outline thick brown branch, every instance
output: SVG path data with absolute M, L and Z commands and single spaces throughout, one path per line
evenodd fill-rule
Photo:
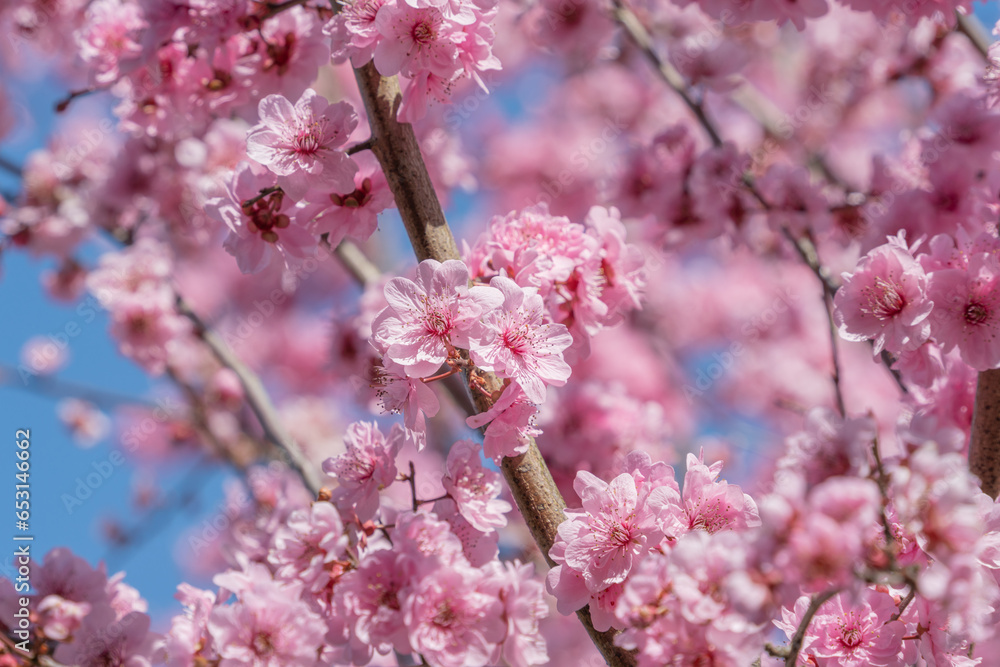
M 421 155 L 412 125 L 396 122 L 396 116 L 401 100 L 401 94 L 396 77 L 383 78 L 370 62 L 355 71 L 361 94 L 368 114 L 373 143 L 372 150 L 383 169 L 418 260 L 434 259 L 442 261 L 461 257 Z
M 980 372 L 978 378 L 969 452 L 971 472 L 980 478 L 982 491 L 995 499 L 1000 491 L 1000 368 Z
M 374 143 L 372 150 L 381 164 L 418 261 L 460 259 L 457 245 L 449 227 L 423 160 L 412 127 L 396 121 L 401 95 L 396 77 L 382 78 L 371 62 L 355 71 L 368 116 Z M 501 467 L 516 503 L 541 551 L 550 564 L 548 552 L 556 538 L 556 528 L 565 518 L 565 504 L 537 447 L 533 440 L 524 455 L 504 459 Z M 591 622 L 589 608 L 578 613 L 582 623 L 609 665 L 613 667 L 630 667 L 636 664 L 634 656 L 613 644 L 614 632 L 598 632 Z M 469 373 L 474 373 L 484 380 L 487 393 L 502 387 L 495 375 L 473 369 Z M 477 391 L 473 396 L 477 412 L 488 410 L 491 400 Z

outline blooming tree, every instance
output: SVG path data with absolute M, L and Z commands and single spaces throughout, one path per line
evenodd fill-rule
M 286 0 L 13 0 L 0 7 L 4 67 L 25 68 L 40 56 L 72 86 L 57 110 L 66 116 L 45 148 L 0 165 L 19 180 L 0 210 L 0 250 L 44 259 L 43 286 L 55 301 L 106 311 L 110 338 L 182 406 L 136 437 L 148 407 L 124 402 L 111 418 L 79 396 L 60 403 L 57 414 L 80 444 L 91 445 L 116 424 L 118 443 L 139 461 L 198 456 L 233 466 L 241 481 L 226 492 L 251 498 L 225 529 L 198 547 L 206 589 L 178 581 L 174 618 L 156 628 L 140 591 L 61 546 L 32 564 L 31 592 L 0 578 L 0 667 L 35 665 L 215 667 L 637 665 L 992 665 L 1000 646 L 1000 243 L 1000 52 L 972 17 L 972 0 L 661 0 Z M 13 381 L 26 387 L 39 375 L 56 389 L 66 354 L 37 337 L 26 343 Z M 110 99 L 115 121 L 81 114 L 78 97 Z M 12 102 L 3 97 L 0 131 L 16 130 Z M 417 262 L 391 252 L 405 234 Z

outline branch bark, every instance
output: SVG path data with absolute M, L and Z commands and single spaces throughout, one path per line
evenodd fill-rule
M 412 126 L 395 120 L 402 96 L 396 77 L 383 78 L 371 62 L 354 71 L 368 115 L 372 134 L 372 148 L 385 174 L 418 261 L 433 259 L 441 262 L 461 257 L 426 168 Z M 524 455 L 503 459 L 501 467 L 516 503 L 547 562 L 552 565 L 548 552 L 555 540 L 557 527 L 565 518 L 565 503 L 533 439 Z M 578 611 L 578 616 L 610 667 L 633 667 L 637 662 L 632 654 L 614 645 L 614 631 L 600 632 L 593 627 L 588 607 Z M 495 375 L 475 369 L 471 371 L 484 379 L 487 392 L 503 386 Z M 489 410 L 490 399 L 474 391 L 473 399 L 477 412 Z
M 969 451 L 970 467 L 971 472 L 980 478 L 982 491 L 995 499 L 1000 491 L 1000 368 L 980 372 L 978 377 Z

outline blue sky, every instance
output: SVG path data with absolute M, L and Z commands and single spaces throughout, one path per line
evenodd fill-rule
M 222 485 L 229 473 L 215 468 L 193 481 L 188 478 L 190 464 L 158 467 L 155 474 L 163 494 L 176 496 L 180 488 L 197 486 L 193 502 L 177 512 L 149 515 L 133 510 L 130 499 L 134 482 L 150 473 L 128 464 L 115 466 L 113 437 L 85 450 L 75 445 L 55 415 L 56 398 L 29 391 L 16 376 L 0 382 L 0 439 L 7 438 L 7 485 L 0 484 L 0 497 L 7 492 L 13 501 L 15 479 L 14 436 L 16 429 L 30 429 L 33 549 L 37 559 L 56 546 L 66 545 L 93 564 L 107 560 L 110 573 L 125 569 L 128 581 L 148 599 L 155 624 L 164 629 L 168 617 L 179 610 L 172 598 L 177 583 L 187 578 L 174 561 L 175 547 L 184 530 L 217 513 L 222 503 Z M 9 367 L 18 365 L 18 353 L 25 341 L 36 335 L 59 337 L 75 322 L 80 334 L 66 337 L 70 359 L 58 378 L 145 401 L 159 392 L 145 373 L 119 355 L 107 334 L 108 320 L 103 312 L 90 323 L 82 322 L 73 305 L 65 306 L 49 301 L 39 283 L 40 273 L 53 267 L 51 261 L 34 259 L 20 252 L 5 252 L 0 260 L 0 307 L 4 316 L 0 328 L 0 366 Z M 29 102 L 15 106 L 20 128 L 0 145 L 0 155 L 21 164 L 29 151 L 44 144 L 55 122 L 54 102 L 65 93 L 65 86 L 35 73 L 19 78 L 3 75 L 3 83 L 15 99 Z M 145 536 L 137 547 L 123 551 L 111 549 L 101 534 L 101 524 L 110 517 L 121 519 L 126 527 L 144 525 Z M 1000 16 L 1000 5 L 992 2 L 977 5 L 983 23 L 991 27 Z M 91 113 L 106 112 L 99 100 L 87 100 L 73 109 Z M 8 193 L 17 191 L 17 180 L 0 171 L 0 191 Z M 0 549 L 0 575 L 7 575 L 10 561 Z M 467 210 L 471 203 L 466 196 L 458 196 L 455 207 Z M 68 511 L 66 500 L 78 495 L 87 497 Z M 0 534 L 15 535 L 13 515 L 8 529 Z M 92 481 L 100 479 L 100 484 L 87 484 L 88 475 Z M 13 540 L 5 553 L 13 554 Z

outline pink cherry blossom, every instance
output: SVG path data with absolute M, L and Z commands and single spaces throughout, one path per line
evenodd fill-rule
M 581 573 L 588 590 L 595 592 L 624 581 L 633 566 L 662 536 L 656 524 L 654 512 L 639 498 L 635 479 L 629 473 L 623 473 L 607 483 L 582 470 L 577 477 L 575 487 L 583 502 L 582 510 L 566 510 L 570 519 L 559 526 L 559 540 L 565 542 L 565 566 Z
M 464 262 L 449 260 L 443 263 L 427 259 L 418 266 L 416 282 L 403 278 L 393 278 L 385 285 L 385 295 L 389 305 L 377 316 L 373 325 L 373 338 L 391 360 L 404 368 L 407 376 L 416 378 L 430 376 L 449 358 L 449 348 L 459 347 L 468 348 L 471 340 L 484 336 L 480 318 L 500 305 L 504 295 L 495 288 L 482 286 L 468 287 L 469 274 Z
M 302 199 L 310 187 L 323 187 L 339 192 L 351 192 L 357 166 L 344 152 L 337 149 L 344 145 L 357 125 L 357 117 L 349 102 L 331 103 L 311 89 L 307 89 L 293 106 L 286 98 L 280 95 L 270 95 L 261 100 L 259 107 L 260 122 L 247 134 L 247 155 L 278 175 L 277 184 L 296 201 Z
M 840 593 L 821 606 L 808 627 L 802 646 L 801 659 L 810 660 L 820 665 L 834 664 L 856 667 L 871 665 L 894 667 L 903 665 L 902 646 L 904 627 L 900 621 L 890 619 L 896 610 L 895 601 L 886 593 L 865 589 L 859 601 L 853 604 L 846 594 Z M 803 596 L 797 600 L 793 610 L 782 609 L 782 622 L 774 621 L 789 637 L 793 635 L 809 604 L 809 597 Z
M 740 530 L 761 525 L 755 501 L 737 486 L 718 479 L 722 469 L 722 461 L 706 466 L 700 457 L 689 453 L 687 457 L 687 472 L 684 479 L 683 492 L 680 499 L 681 511 L 677 512 L 672 506 L 674 499 L 673 495 L 661 495 L 651 500 L 652 504 L 660 509 L 660 517 L 662 528 L 667 535 L 677 537 L 691 530 L 704 530 L 711 534 L 723 530 Z
M 77 34 L 81 58 L 92 67 L 94 81 L 98 84 L 111 84 L 120 76 L 120 68 L 123 61 L 134 60 L 143 53 L 139 38 L 142 32 L 148 25 L 139 6 L 132 2 L 122 2 L 118 0 L 98 0 L 89 5 L 87 12 L 87 22 Z
M 334 501 L 343 508 L 351 507 L 362 522 L 374 518 L 379 504 L 379 492 L 393 483 L 397 475 L 396 456 L 403 444 L 404 431 L 396 424 L 387 438 L 373 422 L 355 422 L 348 427 L 344 440 L 346 451 L 340 456 L 327 459 L 323 464 L 323 471 L 338 481 L 339 486 L 334 492 Z
M 499 473 L 485 468 L 479 458 L 481 447 L 471 440 L 463 440 L 453 444 L 449 452 L 446 465 L 447 473 L 442 480 L 445 489 L 457 505 L 458 510 L 475 529 L 486 532 L 505 526 L 507 522 L 505 514 L 513 509 L 507 501 L 498 498 L 502 488 Z
M 529 445 L 529 439 L 539 435 L 543 432 L 533 424 L 538 411 L 537 406 L 528 400 L 520 386 L 513 384 L 505 389 L 500 397 L 488 411 L 471 416 L 465 421 L 470 428 L 480 428 L 487 424 L 484 434 L 484 454 L 499 465 L 502 458 L 516 456 L 526 452 Z
M 501 618 L 501 604 L 498 598 L 477 590 L 479 574 L 471 570 L 455 570 L 441 569 L 421 579 L 403 605 L 405 623 L 409 629 L 410 642 L 414 650 L 420 653 L 433 663 L 445 667 L 482 667 L 489 664 L 497 643 L 502 641 L 506 629 Z
M 501 293 L 503 301 L 496 309 L 487 313 L 483 320 L 485 334 L 478 340 L 473 340 L 469 352 L 479 367 L 496 372 L 499 376 L 512 379 L 520 386 L 529 400 L 536 403 L 545 402 L 545 385 L 563 386 L 572 371 L 560 353 L 572 344 L 572 338 L 564 325 L 543 322 L 544 308 L 541 298 L 533 288 L 523 288 L 512 280 L 499 276 L 491 279 L 490 286 Z
M 387 549 L 373 552 L 363 559 L 357 569 L 348 572 L 335 588 L 335 593 L 349 616 L 349 621 L 352 631 L 363 645 L 368 645 L 383 653 L 392 649 L 404 654 L 411 653 L 407 629 L 403 617 L 402 603 L 404 599 L 404 588 L 409 581 L 408 573 L 402 566 L 403 562 L 394 550 Z
M 272 579 L 264 567 L 253 569 L 253 584 L 238 593 L 235 603 L 214 607 L 207 625 L 220 659 L 220 667 L 235 667 L 248 664 L 263 667 L 317 667 L 319 650 L 327 630 L 327 624 L 301 598 L 302 583 L 280 583 Z
M 457 57 L 457 47 L 453 38 L 457 26 L 446 20 L 439 9 L 432 7 L 417 9 L 405 4 L 395 2 L 382 5 L 375 17 L 375 26 L 382 37 L 375 48 L 373 59 L 375 65 L 384 77 L 402 72 L 406 73 L 425 69 L 442 73 L 450 72 Z
M 359 241 L 366 241 L 375 231 L 378 224 L 378 215 L 395 204 L 385 178 L 374 156 L 367 152 L 353 158 L 359 169 L 354 176 L 354 190 L 342 193 L 331 192 L 323 188 L 311 188 L 305 196 L 305 204 L 297 213 L 297 219 L 307 226 L 311 224 L 318 234 L 327 234 L 327 241 L 334 247 L 346 236 Z
M 315 237 L 298 224 L 292 222 L 292 201 L 280 191 L 267 194 L 249 206 L 243 207 L 244 202 L 259 196 L 261 191 L 273 188 L 277 184 L 272 174 L 255 174 L 249 164 L 244 162 L 238 166 L 232 180 L 226 189 L 226 197 L 218 197 L 207 202 L 205 209 L 212 217 L 225 223 L 230 230 L 224 244 L 225 250 L 235 257 L 242 273 L 257 273 L 280 257 L 288 264 L 289 258 L 302 259 L 314 253 L 317 243 Z
M 841 336 L 849 340 L 873 340 L 873 351 L 876 356 L 885 348 L 894 353 L 916 349 L 929 337 L 931 325 L 928 319 L 935 302 L 927 298 L 927 279 L 923 270 L 901 240 L 890 238 L 890 242 L 873 250 L 860 261 L 853 274 L 844 274 L 844 283 L 835 296 L 835 316 Z
M 316 502 L 308 510 L 302 509 L 292 512 L 285 525 L 278 528 L 274 537 L 274 544 L 268 559 L 275 568 L 275 579 L 304 584 L 309 591 L 318 592 L 326 588 L 331 580 L 331 564 L 346 557 L 347 538 L 338 512 L 331 503 Z

